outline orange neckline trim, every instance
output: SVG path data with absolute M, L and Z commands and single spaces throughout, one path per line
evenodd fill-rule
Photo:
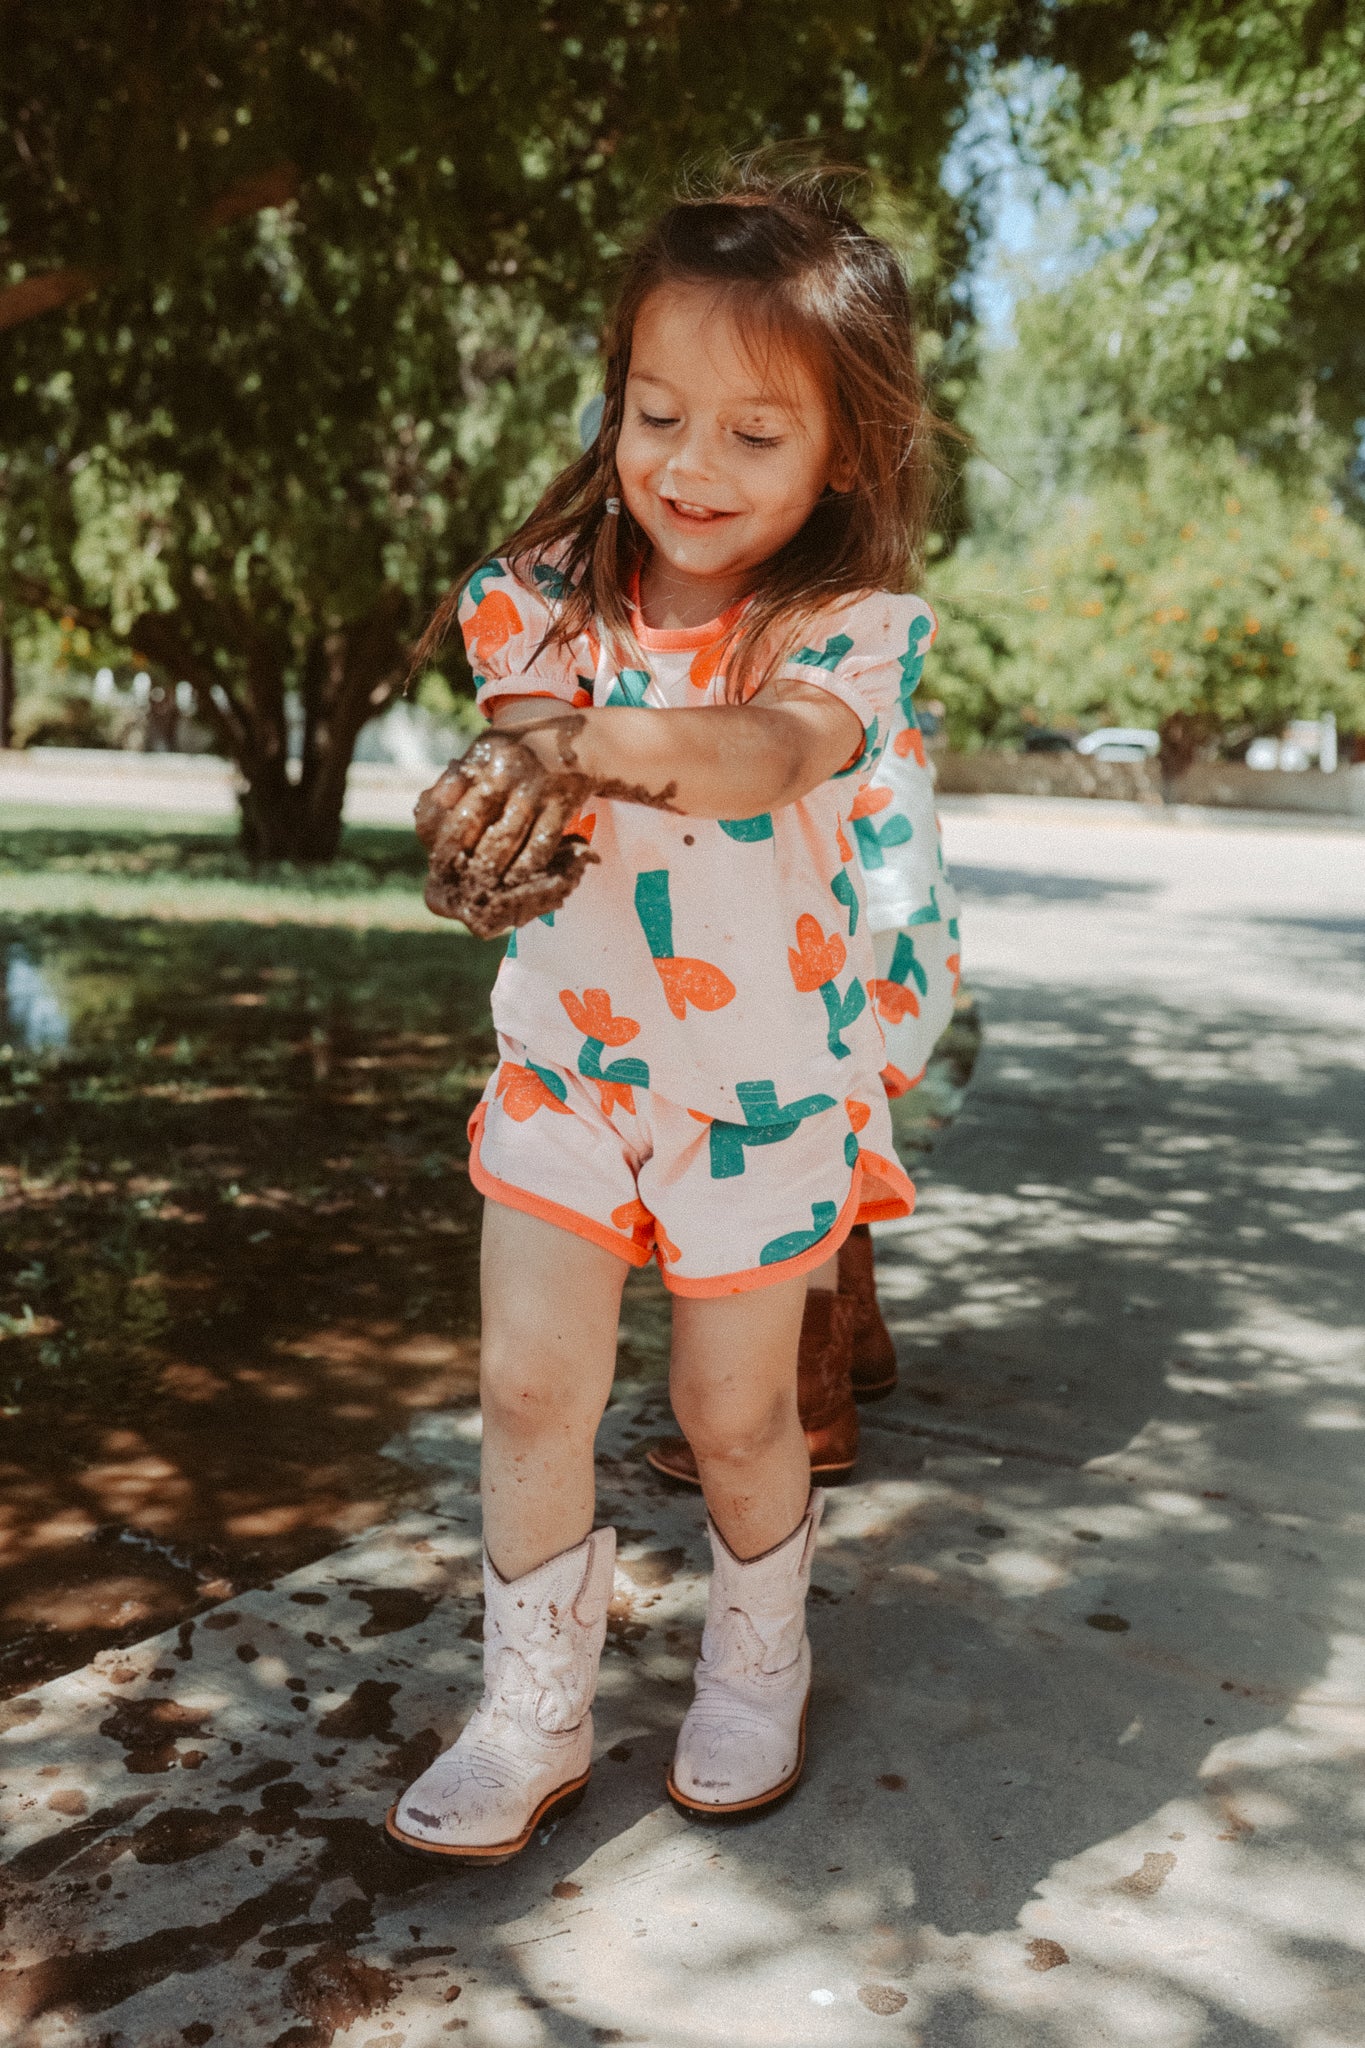
M 638 563 L 632 574 L 627 594 L 631 605 L 632 629 L 641 648 L 659 651 L 697 651 L 723 638 L 750 600 L 747 596 L 737 599 L 715 619 L 698 627 L 665 629 L 650 629 L 644 622 L 640 607 L 640 568 Z

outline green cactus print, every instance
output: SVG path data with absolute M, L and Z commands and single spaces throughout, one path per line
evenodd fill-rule
M 578 1071 L 588 1079 L 623 1086 L 650 1087 L 650 1078 L 648 1064 L 639 1058 L 626 1057 L 615 1060 L 605 1068 L 601 1065 L 605 1044 L 601 1039 L 587 1038 L 580 1050 L 577 1063 Z
M 936 887 L 930 886 L 930 902 L 913 913 L 905 920 L 908 926 L 942 922 L 942 914 L 937 898 Z
M 567 1100 L 567 1084 L 560 1075 L 549 1069 L 540 1066 L 528 1057 L 525 1064 L 542 1082 L 551 1093 L 562 1103 Z
M 640 872 L 637 876 L 634 898 L 636 911 L 651 955 L 656 961 L 674 959 L 673 930 L 669 871 L 665 869 Z
M 828 1020 L 827 1042 L 830 1050 L 836 1058 L 850 1057 L 851 1049 L 843 1043 L 840 1033 L 854 1022 L 866 1007 L 866 992 L 862 981 L 855 976 L 844 995 L 840 996 L 836 983 L 832 980 L 820 985 L 818 991 L 826 1009 Z
M 838 902 L 847 909 L 849 920 L 848 928 L 850 938 L 856 933 L 859 913 L 859 906 L 855 887 L 846 869 L 841 868 L 830 882 L 831 892 Z
M 909 843 L 913 835 L 913 828 L 908 817 L 901 813 L 893 812 L 880 829 L 872 816 L 855 817 L 851 822 L 864 869 L 879 868 L 885 865 L 885 850 Z
M 567 580 L 559 570 L 547 564 L 541 563 L 535 565 L 532 571 L 532 579 L 550 602 L 559 602 L 564 598 L 570 587 Z
M 811 647 L 803 647 L 792 659 L 795 664 L 813 667 L 833 672 L 853 647 L 853 641 L 848 635 L 837 635 L 828 640 L 823 651 L 817 654 Z
M 754 843 L 774 839 L 774 831 L 771 813 L 765 812 L 748 818 L 717 821 L 722 832 L 734 841 L 742 843 Z
M 844 1149 L 844 1155 L 846 1163 L 851 1170 L 857 1164 L 859 1153 L 859 1146 L 856 1134 L 851 1131 L 846 1134 Z
M 907 723 L 911 725 L 918 724 L 910 701 L 922 675 L 927 646 L 922 647 L 932 634 L 931 621 L 922 614 L 910 623 L 907 653 L 898 659 L 901 672 L 899 694 L 902 711 Z
M 918 959 L 913 942 L 905 930 L 898 932 L 895 946 L 885 979 L 904 986 L 912 980 L 920 995 L 928 995 L 928 976 Z
M 505 579 L 508 573 L 505 567 L 497 560 L 484 565 L 471 577 L 467 586 L 467 591 L 476 607 L 483 602 L 488 582 L 495 579 Z
M 760 1252 L 760 1265 L 769 1266 L 794 1258 L 818 1245 L 832 1231 L 838 1215 L 837 1205 L 832 1201 L 822 1201 L 811 1204 L 813 1229 L 790 1232 L 771 1241 Z
M 745 1113 L 745 1124 L 713 1120 L 709 1132 L 711 1178 L 720 1179 L 742 1176 L 745 1169 L 745 1148 L 783 1142 L 795 1134 L 804 1119 L 835 1107 L 834 1098 L 819 1093 L 786 1105 L 779 1105 L 775 1084 L 770 1080 L 739 1083 L 735 1092 Z
M 645 693 L 651 680 L 650 672 L 642 670 L 624 669 L 619 672 L 605 701 L 607 707 L 640 708 L 644 703 Z
M 843 779 L 870 770 L 879 760 L 884 749 L 880 736 L 879 720 L 875 715 L 871 726 L 867 729 L 862 751 L 856 761 L 835 773 L 831 780 Z

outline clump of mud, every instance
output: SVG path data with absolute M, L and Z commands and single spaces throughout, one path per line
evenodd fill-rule
M 487 939 L 556 909 L 576 887 L 585 868 L 597 859 L 584 842 L 563 830 L 595 786 L 587 776 L 569 765 L 546 769 L 531 749 L 508 732 L 491 731 L 481 736 L 417 801 L 415 827 L 431 858 L 424 901 L 438 915 L 462 921 L 477 936 Z

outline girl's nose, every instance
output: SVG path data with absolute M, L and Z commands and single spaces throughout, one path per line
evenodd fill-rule
M 690 426 L 681 445 L 673 448 L 665 465 L 664 482 L 671 484 L 703 481 L 711 474 L 711 466 L 708 460 L 707 437 L 700 427 Z

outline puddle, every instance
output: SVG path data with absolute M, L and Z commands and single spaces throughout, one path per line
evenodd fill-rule
M 70 1027 L 66 1008 L 51 977 L 31 957 L 22 945 L 10 945 L 7 951 L 5 973 L 3 1035 L 24 1051 L 40 1053 L 65 1047 L 69 1043 Z
M 478 1199 L 467 1179 L 466 1121 L 495 1057 L 486 1004 L 499 953 L 438 924 L 419 930 L 184 916 L 12 915 L 0 908 L 5 1005 L 0 1032 L 0 1465 L 7 1521 L 0 1522 L 0 1698 L 153 1633 L 329 1551 L 429 1481 L 382 1451 L 423 1413 L 473 1401 L 477 1380 Z M 76 869 L 99 879 L 155 874 L 159 888 L 241 867 L 230 841 L 208 833 L 144 837 L 125 832 L 0 831 L 0 906 L 5 872 Z M 920 1090 L 896 1109 L 903 1141 L 924 1145 L 956 1106 L 976 1045 L 968 1017 L 955 1024 Z M 628 1281 L 620 1345 L 623 1378 L 661 1378 L 666 1371 L 669 1301 L 652 1266 Z M 422 854 L 403 832 L 352 834 L 342 873 L 308 887 L 418 888 Z

